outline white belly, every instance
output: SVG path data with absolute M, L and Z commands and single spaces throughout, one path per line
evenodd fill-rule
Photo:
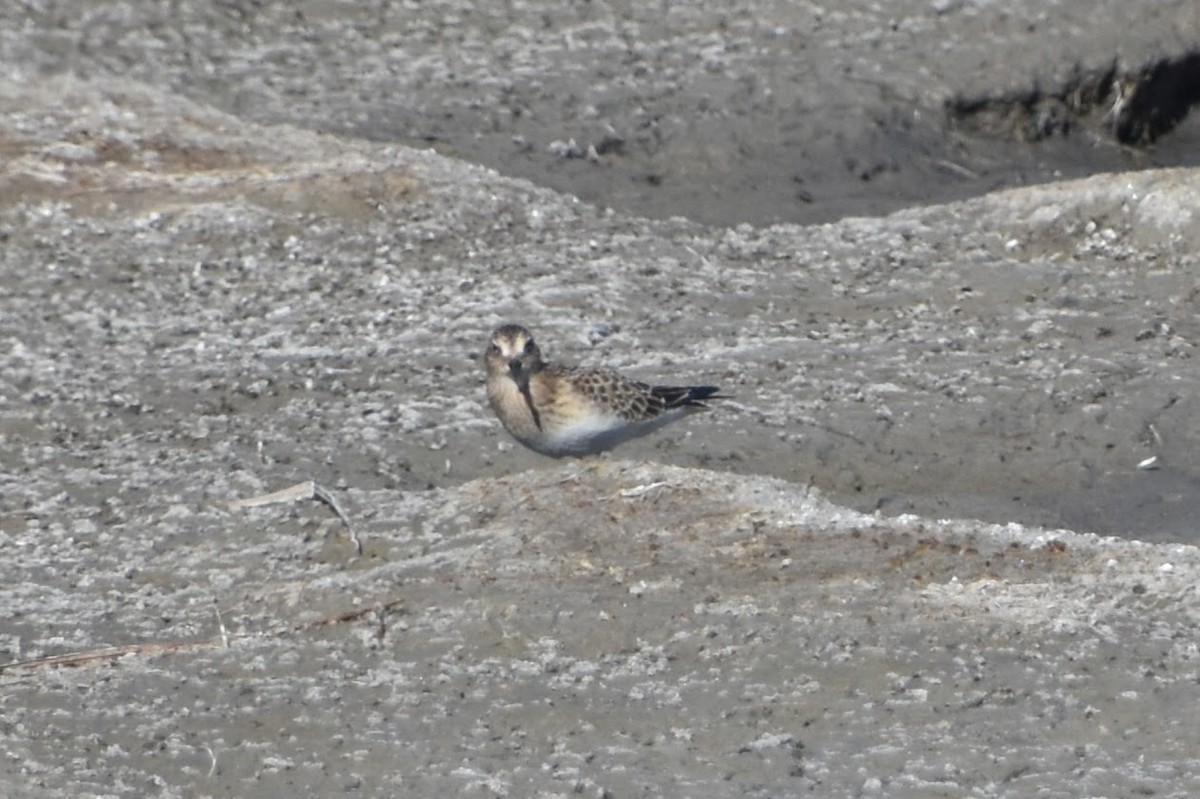
M 545 430 L 535 435 L 521 438 L 522 443 L 543 454 L 556 457 L 589 455 L 605 451 L 627 441 L 650 433 L 684 415 L 684 409 L 672 409 L 651 420 L 633 423 L 628 422 L 616 416 L 595 414 L 575 419 L 553 430 Z

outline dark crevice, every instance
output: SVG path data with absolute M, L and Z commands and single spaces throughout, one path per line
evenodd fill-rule
M 952 124 L 975 132 L 1032 142 L 1069 134 L 1078 127 L 1103 131 L 1121 144 L 1133 146 L 1149 145 L 1176 127 L 1200 100 L 1200 51 L 1173 58 L 1164 59 L 1134 70 L 1121 71 L 1115 63 L 1103 68 L 1087 70 L 1078 67 L 1062 87 L 1051 91 L 1036 87 L 1026 91 L 986 97 L 957 97 L 947 103 L 946 110 Z
M 1193 53 L 1176 60 L 1162 61 L 1142 71 L 1129 80 L 1123 108 L 1113 115 L 1113 131 L 1117 139 L 1125 144 L 1138 145 L 1148 144 L 1171 130 L 1183 120 L 1192 106 L 1200 102 L 1200 53 Z

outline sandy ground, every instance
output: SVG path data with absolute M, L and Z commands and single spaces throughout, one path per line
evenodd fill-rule
M 1103 107 L 1083 108 L 1048 141 L 1019 141 L 1019 98 L 983 132 L 946 119 L 946 102 L 1044 89 L 1039 108 L 1088 70 L 1182 62 L 1193 4 L 1163 3 L 1130 25 L 953 3 L 850 14 L 793 5 L 648 15 L 510 4 L 504 15 L 448 4 L 366 12 L 332 3 L 291 6 L 30 3 L 0 20 L 0 345 L 0 661 L 25 663 L 0 670 L 0 796 L 562 795 L 617 796 L 1194 796 L 1196 663 L 1197 368 L 1198 173 L 1189 167 L 1109 174 L 933 203 L 1051 175 L 1186 161 L 1192 118 L 1148 151 L 1114 144 Z M 714 411 L 590 463 L 558 463 L 516 448 L 483 407 L 479 354 L 491 326 L 510 319 L 531 325 L 551 358 L 617 367 L 643 378 L 718 382 L 736 396 Z M 310 480 L 328 490 L 346 519 L 314 500 L 232 509 L 225 503 Z M 999 58 L 1020 34 L 1028 59 Z M 813 92 L 785 102 L 781 80 Z
M 102 639 L 162 644 L 68 668 L 9 669 L 4 675 L 6 784 L 12 796 L 111 795 L 210 796 L 361 795 L 600 796 L 1186 796 L 1197 791 L 1197 729 L 1187 709 L 1196 699 L 1197 550 L 962 522 L 884 521 L 847 512 L 791 484 L 724 473 L 620 462 L 529 471 L 444 492 L 341 491 L 364 551 L 358 557 L 345 530 L 317 505 L 228 511 L 181 502 L 138 511 L 137 524 L 100 525 L 89 534 L 84 512 L 60 512 L 76 530 L 68 537 L 47 529 L 20 549 L 24 561 L 39 563 L 37 587 L 4 589 L 24 610 L 12 629 L 34 652 L 95 647 Z
M 134 0 L 40 0 L 0 7 L 0 55 L 13 75 L 30 78 L 61 74 L 129 78 L 253 120 L 426 148 L 642 217 L 682 217 L 717 225 L 819 222 L 980 195 L 998 188 L 1153 166 L 1200 165 L 1200 123 L 1194 114 L 1150 148 L 1124 147 L 1114 134 L 1155 128 L 1198 99 L 1200 7 L 1192 0 L 1155 0 L 1131 14 L 1127 3 L 1111 0 L 1046 5 L 1042 0 L 896 0 L 872 4 L 761 0 L 694 3 L 384 2 L 325 0 L 285 3 Z

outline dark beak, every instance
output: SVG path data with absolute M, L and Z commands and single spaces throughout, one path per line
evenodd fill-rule
M 522 360 L 514 358 L 508 362 L 509 371 L 514 377 L 518 377 L 522 371 Z

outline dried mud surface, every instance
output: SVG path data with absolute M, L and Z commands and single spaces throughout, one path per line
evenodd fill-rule
M 109 0 L 39 0 L 0 7 L 0 55 L 22 79 L 56 75 L 129 78 L 231 112 L 239 118 L 427 148 L 638 216 L 688 219 L 718 225 L 822 222 L 975 196 L 995 189 L 1129 169 L 1200 164 L 1200 118 L 1193 114 L 1148 150 L 1120 146 L 1118 129 L 1157 124 L 1177 111 L 1151 104 L 1139 119 L 1125 119 L 1121 110 L 1141 107 L 1133 86 L 1170 66 L 1192 64 L 1174 80 L 1190 98 L 1200 80 L 1200 7 L 1192 0 L 1157 0 L 1136 8 L 1115 0 L 1047 4 L 1039 0 L 894 0 L 874 4 L 764 0 L 693 3 L 389 2 L 310 0 L 306 2 Z
M 1197 701 L 1197 368 L 1198 172 L 1187 167 L 1101 175 L 821 225 L 704 224 L 757 195 L 678 193 L 697 202 L 669 219 L 670 190 L 615 210 L 433 152 L 395 144 L 363 109 L 409 113 L 419 93 L 389 106 L 375 81 L 400 64 L 362 50 L 364 92 L 352 103 L 349 42 L 414 41 L 410 29 L 346 25 L 311 4 L 290 28 L 282 6 L 172 4 L 115 4 L 27 3 L 0 31 L 0 209 L 0 666 L 0 714 L 0 796 L 432 796 L 1195 796 L 1197 727 L 1183 710 Z M 553 359 L 614 366 L 641 377 L 721 383 L 735 399 L 595 462 L 554 462 L 515 447 L 484 408 L 478 351 L 500 321 L 526 322 Z M 425 43 L 461 40 L 458 96 L 483 72 L 478 18 L 445 13 Z M 226 503 L 309 480 L 329 491 L 351 526 L 316 500 L 231 509 Z M 551 124 L 530 152 L 544 174 L 616 176 L 618 160 L 540 159 Z M 883 83 L 968 91 L 953 58 L 932 78 L 917 59 Z M 529 31 L 528 78 L 546 67 L 525 5 L 495 43 Z M 959 13 L 965 37 L 987 6 L 949 3 L 899 27 Z M 871 46 L 869 16 L 845 20 L 844 50 Z M 712 53 L 680 78 L 738 76 Z M 544 28 L 578 44 L 605 26 L 565 29 L 552 13 Z M 1131 22 L 1127 49 L 1173 51 Z M 444 76 L 406 58 L 395 82 Z M 1090 29 L 1062 9 L 1066 48 Z M 1176 25 L 1193 6 L 1162 3 L 1158 23 Z M 548 109 L 561 89 L 541 84 Z
M 681 796 L 992 796 L 1187 795 L 1197 790 L 1197 728 L 1179 708 L 1192 705 L 1196 693 L 1197 550 L 981 524 L 881 520 L 845 511 L 789 483 L 693 469 L 601 462 L 478 480 L 453 491 L 342 491 L 364 552 L 358 557 L 343 527 L 314 505 L 229 511 L 182 502 L 139 511 L 136 523 L 92 528 L 83 509 L 56 514 L 74 533 L 47 529 L 22 545 L 22 558 L 39 565 L 37 591 L 3 590 L 24 609 L 8 633 L 48 649 L 86 649 L 102 642 L 143 641 L 141 650 L 83 660 L 74 668 L 18 667 L 5 671 L 5 769 L 10 795 L 282 796 L 286 795 Z
M 436 155 L 281 128 L 263 129 L 135 86 L 63 81 L 7 87 L 4 184 L 8 426 L 4 465 L 23 488 L 4 499 L 15 512 L 68 484 L 94 501 L 154 483 L 147 476 L 180 468 L 171 458 L 220 452 L 230 478 L 253 490 L 309 478 L 336 485 L 414 490 L 546 465 L 542 457 L 514 448 L 481 404 L 479 351 L 494 324 L 518 319 L 531 327 L 552 359 L 614 366 L 648 379 L 687 378 L 724 385 L 736 396 L 722 410 L 621 450 L 620 455 L 779 477 L 817 487 L 858 510 L 1021 522 L 1153 539 L 1192 540 L 1198 468 L 1195 442 L 1196 243 L 1194 171 L 1148 171 L 1000 193 L 977 200 L 822 226 L 710 229 L 684 221 L 653 222 L 591 207 Z M 1135 466 L 1153 456 L 1162 468 L 1146 473 Z

